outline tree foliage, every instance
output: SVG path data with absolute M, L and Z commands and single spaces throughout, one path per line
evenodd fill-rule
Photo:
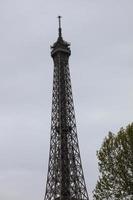
M 93 196 L 95 200 L 133 200 L 133 123 L 126 127 L 126 129 L 121 128 L 119 132 L 116 135 L 110 132 L 109 131 L 108 137 L 106 137 L 100 149 L 97 153 L 97 155 L 99 162 L 98 161 L 100 175 L 93 193 Z

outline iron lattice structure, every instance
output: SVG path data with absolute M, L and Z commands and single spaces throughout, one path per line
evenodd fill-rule
M 52 49 L 51 53 L 54 63 L 53 91 L 52 104 L 51 134 L 50 147 L 49 163 L 48 168 L 48 173 L 46 187 L 45 200 L 89 200 L 86 187 L 82 168 L 79 148 L 77 134 L 76 125 L 72 92 L 68 60 L 71 53 L 70 48 L 70 44 L 64 41 L 62 37 L 61 31 L 60 16 L 59 19 L 59 36 L 57 40 L 51 48 Z

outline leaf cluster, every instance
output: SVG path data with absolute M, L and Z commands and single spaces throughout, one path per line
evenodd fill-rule
M 133 198 L 133 123 L 126 127 L 126 129 L 121 128 L 119 132 L 116 135 L 110 132 L 109 133 L 107 137 L 105 138 L 103 143 L 100 149 L 97 153 L 99 169 L 100 174 L 99 179 L 97 182 L 95 190 L 93 192 L 93 196 L 95 200 L 132 200 Z

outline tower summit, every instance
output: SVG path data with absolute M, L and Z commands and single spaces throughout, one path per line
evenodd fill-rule
M 51 55 L 53 59 L 54 64 L 53 87 L 52 107 L 51 128 L 50 151 L 49 157 L 48 174 L 47 176 L 46 191 L 44 200 L 89 200 L 85 183 L 81 161 L 77 134 L 75 117 L 73 100 L 71 84 L 69 66 L 69 56 L 71 55 L 70 46 L 68 42 L 64 41 L 62 35 L 61 20 L 61 16 L 58 17 L 59 23 L 59 33 L 58 38 L 51 48 Z

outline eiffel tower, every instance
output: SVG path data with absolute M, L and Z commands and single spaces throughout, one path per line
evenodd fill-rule
M 69 66 L 69 56 L 71 55 L 70 44 L 63 39 L 62 35 L 61 20 L 61 16 L 58 16 L 59 24 L 59 33 L 58 38 L 51 48 L 51 55 L 53 59 L 54 65 L 53 86 L 52 107 L 51 130 L 50 150 L 49 159 L 48 171 L 45 196 L 44 200 L 89 200 L 85 183 L 81 161 L 79 148 L 77 134 L 75 117 L 73 100 L 71 84 Z

